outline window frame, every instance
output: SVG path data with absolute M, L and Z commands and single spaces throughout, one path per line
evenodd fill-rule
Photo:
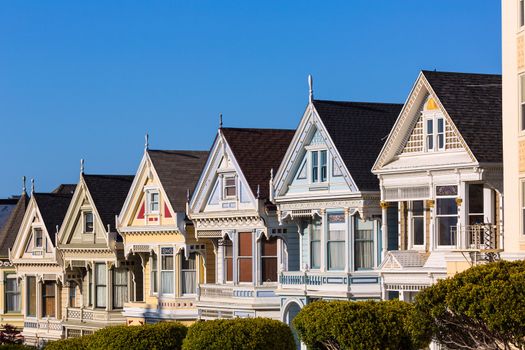
M 159 287 L 159 262 L 158 255 L 156 251 L 153 251 L 151 255 L 150 254 L 151 259 L 150 268 L 150 277 L 151 275 L 150 282 L 151 286 L 149 287 L 151 288 L 150 293 L 152 295 L 158 295 Z
M 41 317 L 44 318 L 57 318 L 57 286 L 55 281 L 44 281 L 41 285 L 41 302 L 42 300 Z M 48 312 L 47 307 L 47 303 L 48 299 L 53 299 L 53 307 L 52 314 Z M 50 290 L 54 291 L 52 295 L 47 295 L 46 285 L 51 285 Z
M 107 296 L 108 281 L 107 270 L 108 268 L 106 263 L 104 262 L 96 262 L 94 265 L 94 307 L 98 309 L 102 309 L 107 307 L 108 303 Z M 97 266 L 104 266 L 105 278 L 105 279 L 104 283 L 100 283 L 98 279 L 98 275 Z M 104 290 L 104 305 L 99 304 L 98 291 L 99 289 Z
M 343 266 L 339 267 L 331 267 L 330 264 L 331 251 L 330 248 L 331 244 L 342 244 L 343 248 L 343 259 L 346 252 L 345 251 L 347 231 L 347 223 L 346 218 L 344 212 L 331 212 L 327 214 L 327 227 L 328 225 L 326 240 L 326 267 L 327 271 L 342 271 L 345 269 L 346 261 L 343 261 Z M 343 239 L 330 239 L 332 238 L 330 234 L 333 231 L 343 231 Z M 330 216 L 342 216 L 344 221 L 342 222 L 330 222 Z M 341 230 L 331 229 L 332 225 L 335 227 L 341 227 Z
M 151 189 L 146 191 L 146 196 L 147 200 L 146 207 L 146 213 L 149 215 L 155 215 L 160 214 L 160 191 L 156 189 Z M 157 209 L 153 209 L 152 206 L 155 202 L 157 206 Z M 156 201 L 152 200 L 155 195 L 156 197 Z
M 4 272 L 4 301 L 5 299 L 4 307 L 4 311 L 7 315 L 7 313 L 21 313 L 21 291 L 20 284 L 16 276 L 16 272 Z M 15 299 L 14 304 L 18 306 L 12 310 L 8 310 L 8 305 L 7 301 L 10 296 L 14 296 Z M 13 278 L 15 281 L 16 290 L 12 291 L 13 290 L 8 290 L 8 280 L 12 280 Z
M 187 260 L 184 251 L 180 254 L 180 274 L 181 292 L 181 296 L 193 296 L 197 294 L 197 285 L 199 284 L 198 277 L 198 254 L 195 252 L 190 252 Z M 188 293 L 185 292 L 184 276 L 184 272 L 194 273 L 195 279 L 194 289 L 192 292 Z M 190 262 L 190 260 L 193 260 L 194 268 L 185 268 L 184 264 Z
M 83 211 L 82 215 L 83 219 L 83 233 L 86 234 L 93 234 L 94 232 L 94 215 L 92 211 Z M 87 218 L 89 214 L 91 217 L 91 229 L 92 230 L 88 231 L 87 224 L 88 223 Z
M 39 227 L 35 227 L 34 229 L 33 227 L 33 248 L 36 249 L 43 249 L 43 239 L 44 235 L 43 233 L 43 229 Z M 38 246 L 37 243 L 38 233 L 40 237 L 39 238 L 40 243 Z
M 446 130 L 447 122 L 445 117 L 440 111 L 431 111 L 425 111 L 423 112 L 425 142 L 424 147 L 425 152 L 437 152 L 446 150 Z M 442 120 L 442 131 L 439 130 L 440 122 Z M 429 124 L 432 128 L 432 133 L 429 133 Z M 429 147 L 430 140 L 433 147 Z M 442 146 L 440 146 L 440 139 L 442 142 Z
M 176 271 L 176 254 L 174 246 L 161 246 L 160 249 L 159 270 L 160 274 L 159 275 L 160 277 L 159 294 L 163 295 L 174 296 L 176 292 L 175 269 Z M 164 292 L 164 285 L 162 276 L 171 272 L 173 282 L 170 288 L 170 291 Z M 172 269 L 164 268 L 163 266 L 168 264 L 166 259 L 166 264 L 164 264 L 164 258 L 168 258 L 171 257 L 172 261 Z M 164 253 L 164 251 L 168 251 L 168 249 L 171 249 L 171 253 Z
M 457 200 L 459 193 L 459 188 L 457 184 L 451 184 L 447 185 L 435 185 L 435 192 L 436 194 L 435 199 L 435 203 L 434 224 L 435 240 L 437 249 L 450 249 L 458 246 L 459 242 L 459 234 L 457 230 L 457 225 L 459 221 L 459 216 L 458 212 L 459 206 L 456 202 L 456 214 L 439 214 L 439 206 L 438 201 L 441 199 L 452 199 Z M 439 218 L 445 218 L 448 217 L 456 217 L 456 231 L 455 244 L 451 245 L 444 245 L 440 244 Z M 446 187 L 448 186 L 452 186 L 456 187 L 456 195 L 437 195 L 437 187 Z
M 310 265 L 310 269 L 316 270 L 320 270 L 322 263 L 322 243 L 323 227 L 321 218 L 318 218 L 311 221 L 309 225 L 309 249 L 310 257 L 309 261 Z M 314 266 L 313 261 L 314 253 L 313 255 L 314 248 L 312 243 L 316 243 L 317 245 L 316 251 L 318 255 L 319 264 Z M 319 231 L 318 238 L 314 240 L 312 239 L 314 235 L 313 234 L 315 228 L 318 227 Z
M 408 201 L 407 216 L 408 228 L 410 243 L 410 247 L 417 250 L 420 250 L 425 248 L 427 241 L 426 236 L 427 232 L 426 223 L 426 209 L 427 209 L 425 200 L 412 200 Z M 423 220 L 423 244 L 415 244 L 415 225 L 414 221 L 419 218 Z M 414 202 L 422 202 L 422 214 L 414 214 Z
M 237 277 L 238 283 L 253 283 L 254 279 L 253 263 L 254 261 L 254 240 L 255 238 L 253 232 L 237 232 L 237 239 L 238 242 L 237 247 L 237 254 L 235 268 L 236 266 L 238 272 Z M 250 268 L 249 273 L 250 271 L 250 280 L 241 280 L 241 262 L 242 260 L 251 261 Z M 242 247 L 240 243 L 241 239 L 241 235 L 250 238 L 250 255 L 241 255 L 241 251 Z
M 233 246 L 233 241 L 227 236 L 222 240 L 223 254 L 223 277 L 225 282 L 228 283 L 233 283 L 234 281 L 234 277 Z M 228 276 L 228 260 L 231 267 L 231 276 Z M 227 278 L 230 277 L 232 278 Z
M 354 215 L 354 224 L 353 247 L 353 255 L 354 271 L 369 271 L 374 269 L 377 265 L 377 250 L 376 243 L 377 223 L 372 220 L 361 220 L 359 216 Z M 357 260 L 358 257 L 357 250 L 358 243 L 367 243 L 371 243 L 372 247 L 371 266 L 369 267 L 358 267 Z M 371 237 L 365 238 L 358 238 L 357 233 L 360 231 L 371 231 Z M 364 224 L 370 222 L 372 225 L 371 229 L 359 229 L 359 223 L 361 222 Z
M 125 303 L 129 302 L 129 289 L 128 284 L 130 280 L 129 271 L 126 267 L 121 267 L 119 268 L 113 268 L 112 271 L 112 309 L 116 310 L 120 310 L 124 308 Z M 116 305 L 116 299 L 115 297 L 119 291 L 125 290 L 124 296 L 122 299 L 122 306 Z M 116 277 L 117 273 L 125 275 L 125 283 L 116 283 L 117 278 Z
M 261 244 L 260 250 L 261 254 L 260 259 L 261 272 L 260 270 L 261 282 L 263 284 L 268 284 L 277 283 L 278 281 L 279 257 L 278 259 L 279 253 L 279 237 L 275 236 L 271 236 L 268 238 L 264 236 L 260 239 L 260 246 Z M 269 281 L 264 279 L 265 270 L 264 266 L 264 260 L 275 259 L 276 263 L 275 280 L 271 280 Z M 270 255 L 266 254 L 267 250 L 263 249 L 265 244 L 270 244 L 270 240 L 275 241 L 275 255 Z
M 68 289 L 68 306 L 74 308 L 76 307 L 76 293 L 77 283 L 75 282 L 70 282 Z
M 224 199 L 233 199 L 237 198 L 237 176 L 235 175 L 230 174 L 228 175 L 224 175 L 222 180 L 223 198 Z M 230 189 L 233 188 L 234 192 L 234 194 L 230 195 L 228 195 L 228 189 Z M 233 180 L 233 185 L 228 185 L 228 180 Z
M 26 290 L 25 297 L 26 301 L 25 306 L 25 316 L 27 317 L 36 318 L 38 313 L 37 306 L 37 299 L 38 295 L 37 290 L 37 281 L 36 276 L 32 275 L 28 275 L 27 277 L 26 275 L 26 284 L 25 286 Z M 30 293 L 31 285 L 33 286 L 34 292 L 34 298 L 31 297 L 31 291 Z M 29 311 L 30 310 L 33 303 L 34 308 L 34 312 Z

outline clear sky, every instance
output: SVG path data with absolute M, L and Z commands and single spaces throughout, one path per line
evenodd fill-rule
M 307 74 L 314 75 L 314 97 L 321 99 L 390 102 L 404 102 L 420 69 L 490 73 L 501 73 L 500 0 L 459 0 L 230 1 L 0 1 L 0 197 L 20 193 L 22 175 L 35 178 L 37 191 L 49 191 L 61 183 L 77 183 L 80 158 L 85 158 L 86 173 L 115 173 L 134 174 L 143 153 L 144 133 L 149 132 L 151 149 L 209 149 L 217 131 L 219 112 L 223 113 L 225 126 L 250 127 L 295 128 L 305 108 L 308 96 Z

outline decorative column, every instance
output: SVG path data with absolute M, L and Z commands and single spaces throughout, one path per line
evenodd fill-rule
M 387 212 L 389 206 L 388 202 L 381 200 L 380 204 L 382 211 L 382 228 L 381 226 L 382 234 L 382 246 L 381 261 L 382 259 L 382 262 L 386 255 L 388 247 L 388 228 L 387 221 L 388 217 Z

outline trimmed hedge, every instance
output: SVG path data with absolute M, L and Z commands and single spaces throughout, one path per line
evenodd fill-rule
M 0 350 L 34 350 L 37 348 L 20 344 L 3 344 L 1 345 L 0 346 Z
M 183 340 L 187 332 L 187 328 L 183 325 L 177 322 L 161 322 L 153 325 L 135 326 L 116 326 L 108 327 L 98 330 L 92 335 L 78 338 L 66 339 L 49 343 L 44 350 L 96 350 L 101 349 L 124 350 L 181 350 Z
M 289 327 L 282 322 L 266 318 L 237 318 L 228 320 L 221 319 L 210 321 L 199 321 L 189 327 L 188 333 L 183 345 L 183 350 L 224 350 L 228 349 L 245 350 L 265 350 L 269 349 L 282 350 L 296 350 L 293 335 Z
M 370 301 L 317 301 L 305 306 L 293 320 L 293 324 L 301 340 L 312 349 L 347 349 L 351 350 L 394 349 L 412 350 L 423 348 L 428 345 L 428 341 L 419 339 L 412 323 L 414 305 L 396 300 L 378 302 Z

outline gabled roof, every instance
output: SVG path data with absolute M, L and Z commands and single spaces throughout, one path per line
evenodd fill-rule
M 376 176 L 372 174 L 371 169 L 382 147 L 400 112 L 403 104 L 329 101 L 323 100 L 314 100 L 313 104 L 316 110 L 348 170 L 358 187 L 360 191 L 379 191 L 379 183 Z
M 33 193 L 33 197 L 42 216 L 42 219 L 45 225 L 51 241 L 55 246 L 55 241 L 56 225 L 61 226 L 73 195 L 69 193 Z
M 221 128 L 220 131 L 226 140 L 236 159 L 254 195 L 257 195 L 257 188 L 259 185 L 260 198 L 268 198 L 269 194 L 269 187 L 270 173 L 271 169 L 277 170 L 285 154 L 296 130 L 280 129 L 231 128 Z
M 7 222 L 18 201 L 19 197 L 12 197 L 10 198 L 4 198 L 0 199 L 0 231 L 2 228 Z
M 62 184 L 60 185 L 52 191 L 52 193 L 65 194 L 73 194 L 76 188 L 76 184 Z
M 4 225 L 0 229 L 0 257 L 8 257 L 8 251 L 13 245 L 23 220 L 24 216 L 29 200 L 27 195 L 24 191 L 17 201 L 15 206 Z
M 422 72 L 451 118 L 478 162 L 502 162 L 502 86 L 501 75 L 444 72 L 426 71 Z
M 185 212 L 186 208 L 187 194 L 188 189 L 192 193 L 200 176 L 209 153 L 208 151 L 165 150 L 147 150 L 148 154 L 157 173 L 174 211 L 179 212 Z
M 116 232 L 115 227 L 115 216 L 119 214 L 130 188 L 133 180 L 133 176 L 125 175 L 90 175 L 82 174 L 82 175 L 95 206 L 105 228 L 109 225 L 112 232 Z

